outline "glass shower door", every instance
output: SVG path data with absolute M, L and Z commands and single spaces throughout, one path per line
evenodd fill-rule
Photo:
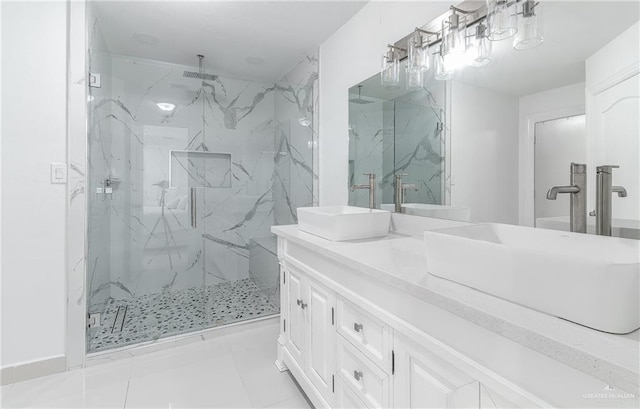
M 205 169 L 204 159 L 190 155 L 183 157 L 175 152 L 197 151 L 202 142 L 202 108 L 193 103 L 179 104 L 189 94 L 189 102 L 198 99 L 200 83 L 183 77 L 182 72 L 160 64 L 143 63 L 91 52 L 92 71 L 101 73 L 102 83 L 100 88 L 89 88 L 89 208 L 88 310 L 95 318 L 96 325 L 88 331 L 87 350 L 92 352 L 154 340 L 166 336 L 201 329 L 204 314 L 201 300 L 203 277 L 203 219 L 204 197 L 199 169 Z M 174 101 L 176 106 L 170 111 L 162 110 L 157 101 Z

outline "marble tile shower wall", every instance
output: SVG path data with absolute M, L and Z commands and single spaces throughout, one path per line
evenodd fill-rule
M 275 225 L 280 225 L 297 223 L 296 207 L 317 205 L 318 191 L 317 147 L 318 137 L 318 75 L 318 49 L 308 55 L 275 85 L 275 165 L 273 183 Z

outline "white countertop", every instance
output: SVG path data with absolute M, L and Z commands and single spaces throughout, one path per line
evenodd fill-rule
M 436 306 L 574 368 L 637 395 L 640 381 L 640 330 L 626 335 L 617 335 L 600 332 L 475 290 L 431 275 L 427 273 L 423 240 L 418 237 L 393 233 L 384 238 L 343 242 L 333 242 L 298 230 L 296 225 L 272 227 L 272 231 L 277 235 L 297 243 L 361 273 L 406 292 Z

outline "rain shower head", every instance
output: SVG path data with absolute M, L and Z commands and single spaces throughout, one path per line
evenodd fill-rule
M 217 79 L 219 77 L 216 75 L 202 73 L 190 71 L 184 71 L 183 76 L 187 78 L 189 78 L 205 80 L 213 81 Z
M 353 98 L 349 99 L 349 102 L 360 104 L 368 104 L 374 102 L 362 98 L 361 95 L 361 90 L 363 86 L 362 85 L 358 85 L 358 98 Z
M 204 55 L 198 55 L 199 61 L 199 72 L 189 71 L 184 71 L 183 74 L 184 77 L 189 78 L 205 80 L 214 81 L 219 77 L 216 75 L 208 74 L 204 73 L 203 67 L 203 63 Z

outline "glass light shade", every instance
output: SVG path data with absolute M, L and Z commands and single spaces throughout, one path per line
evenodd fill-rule
M 407 65 L 408 69 L 417 69 L 425 71 L 429 69 L 429 52 L 428 45 L 423 42 L 421 34 L 417 32 L 408 40 L 408 54 Z
M 448 80 L 454 77 L 454 71 L 446 66 L 445 66 L 443 58 L 441 54 L 435 54 L 434 57 L 434 67 L 435 69 L 434 78 L 438 80 Z M 442 46 L 439 48 L 442 50 Z
M 497 41 L 506 39 L 515 35 L 518 30 L 515 6 L 509 6 L 507 0 L 487 0 L 487 19 L 489 31 L 488 38 L 492 41 Z
M 467 47 L 466 51 L 467 55 L 467 62 L 470 66 L 479 67 L 491 63 L 492 43 L 486 36 L 487 33 L 486 26 L 481 23 L 474 28 L 473 33 L 467 37 Z
M 409 90 L 418 90 L 423 88 L 424 72 L 423 70 L 417 67 L 411 69 L 407 64 L 406 73 L 406 88 Z
M 398 55 L 395 51 L 391 51 L 382 56 L 381 83 L 384 86 L 398 86 L 400 80 L 399 59 Z
M 453 26 L 443 21 L 442 34 L 443 38 L 441 50 L 441 54 L 443 59 L 443 63 L 447 68 L 449 70 L 455 70 L 463 67 L 467 63 L 465 29 L 464 25 L 460 24 L 456 26 Z
M 542 9 L 539 4 L 535 6 L 535 1 L 527 0 L 522 3 L 521 12 L 519 9 L 518 30 L 512 46 L 517 50 L 526 50 L 540 46 L 543 42 L 543 32 Z

